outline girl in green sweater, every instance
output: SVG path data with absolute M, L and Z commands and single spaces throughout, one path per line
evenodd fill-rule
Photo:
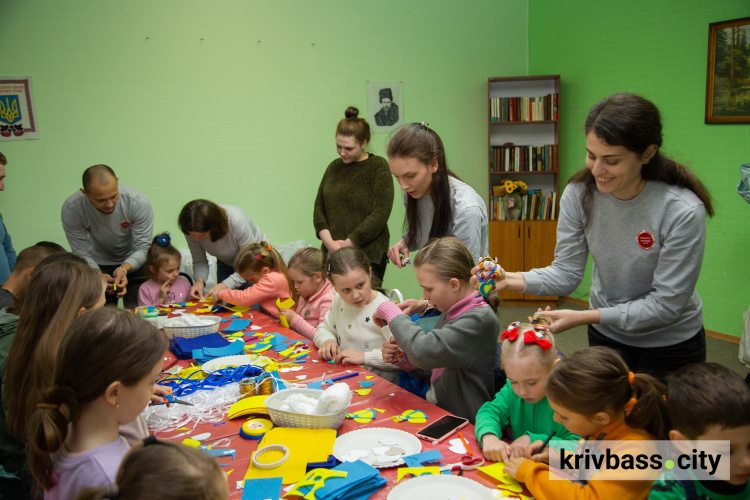
M 482 405 L 476 417 L 475 431 L 477 440 L 482 447 L 485 458 L 494 461 L 505 461 L 513 457 L 523 457 L 539 460 L 546 456 L 545 452 L 535 456 L 536 451 L 551 432 L 555 432 L 553 439 L 578 440 L 578 436 L 573 435 L 562 425 L 553 421 L 553 413 L 545 394 L 547 375 L 559 361 L 553 338 L 545 325 L 514 322 L 501 334 L 502 344 L 501 363 L 507 377 L 506 385 L 496 394 L 495 399 Z M 514 441 L 509 444 L 501 440 L 503 430 L 507 425 L 511 426 Z

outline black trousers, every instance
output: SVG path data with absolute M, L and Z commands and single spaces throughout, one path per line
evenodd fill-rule
M 703 327 L 692 337 L 680 343 L 668 346 L 650 348 L 636 347 L 626 345 L 611 339 L 601 334 L 593 325 L 588 325 L 588 338 L 590 346 L 604 346 L 616 350 L 622 357 L 631 371 L 638 373 L 645 373 L 655 376 L 664 382 L 669 374 L 688 364 L 694 363 L 705 362 L 706 358 L 706 350 L 705 331 Z
M 145 281 L 143 266 L 140 269 L 133 271 L 127 273 L 128 284 L 126 288 L 126 293 L 123 299 L 123 307 L 127 309 L 132 309 L 138 306 L 138 291 L 141 283 Z M 116 265 L 99 265 L 101 272 L 110 275 L 120 266 Z M 117 294 L 109 294 L 105 294 L 106 304 L 117 306 L 118 300 Z

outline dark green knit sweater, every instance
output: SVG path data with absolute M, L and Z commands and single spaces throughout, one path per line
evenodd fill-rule
M 372 263 L 380 263 L 389 246 L 389 233 L 387 224 L 393 205 L 394 189 L 388 164 L 384 158 L 370 154 L 366 160 L 345 165 L 340 158 L 333 161 L 327 168 L 319 187 L 314 209 L 314 223 L 316 235 L 323 229 L 328 229 L 334 240 L 344 240 L 348 238 L 357 246 L 363 249 Z

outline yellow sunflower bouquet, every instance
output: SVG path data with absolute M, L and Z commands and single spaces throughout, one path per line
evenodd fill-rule
M 521 180 L 513 181 L 509 179 L 505 179 L 503 183 L 498 185 L 493 185 L 493 194 L 496 196 L 504 196 L 510 194 L 516 193 L 521 194 L 526 194 L 528 190 L 527 185 Z

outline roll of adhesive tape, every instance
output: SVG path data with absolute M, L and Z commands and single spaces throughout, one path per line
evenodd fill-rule
M 289 459 L 289 449 L 283 445 L 268 445 L 261 448 L 254 453 L 252 458 L 252 462 L 255 467 L 261 469 L 271 469 L 276 468 L 284 464 Z M 277 455 L 281 452 L 281 457 L 271 462 L 263 461 L 258 460 L 267 454 Z
M 273 422 L 267 419 L 257 418 L 255 419 L 251 419 L 245 422 L 242 426 L 240 433 L 241 436 L 247 439 L 261 439 L 265 433 L 271 430 L 274 426 Z

